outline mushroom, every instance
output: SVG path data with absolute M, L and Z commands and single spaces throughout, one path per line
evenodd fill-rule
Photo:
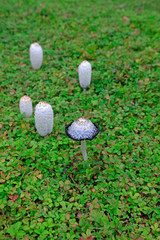
M 43 52 L 42 48 L 39 44 L 35 42 L 36 43 L 32 43 L 30 46 L 29 53 L 30 51 L 30 59 L 32 67 L 36 70 L 40 68 L 42 64 L 43 58 Z
M 87 61 L 86 60 L 84 61 L 80 64 L 78 68 L 79 78 L 80 85 L 84 90 L 85 92 L 86 90 L 86 88 L 90 85 L 91 81 L 91 73 L 92 69 L 91 64 Z
M 86 118 L 81 117 L 71 123 L 65 127 L 65 131 L 68 137 L 72 138 L 74 140 L 81 141 L 81 150 L 83 157 L 84 160 L 87 161 L 88 157 L 87 158 L 86 145 L 86 140 L 92 140 L 99 132 L 99 128 L 96 124 L 91 122 L 89 119 L 84 119 Z
M 53 129 L 53 110 L 50 104 L 46 103 L 45 101 L 41 101 L 36 105 L 35 112 L 35 125 L 38 132 L 41 136 L 45 136 L 51 133 Z
M 19 104 L 20 112 L 21 114 L 25 113 L 24 117 L 29 118 L 32 114 L 33 112 L 32 101 L 30 97 L 26 95 L 24 95 L 24 96 L 20 98 Z

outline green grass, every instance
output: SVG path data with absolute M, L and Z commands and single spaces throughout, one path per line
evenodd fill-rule
M 43 1 L 1 0 L 0 5 L 0 106 L 0 130 L 1 134 L 0 149 L 0 238 L 7 240 L 14 239 L 37 240 L 47 239 L 72 240 L 76 239 L 83 240 L 101 239 L 114 240 L 155 240 L 160 239 L 160 95 L 160 9 L 158 0 L 127 1 L 113 0 L 115 1 L 97 0 L 80 1 L 76 0 L 60 1 L 47 0 Z M 36 131 L 33 116 L 26 120 L 19 112 L 19 100 L 25 93 L 32 98 L 34 108 L 39 101 L 43 100 L 52 105 L 54 112 L 54 126 L 52 134 L 45 138 L 41 137 Z M 82 115 L 87 117 L 101 127 L 99 135 L 91 141 L 87 141 L 88 162 L 90 167 L 83 161 L 80 151 L 80 143 L 67 138 L 65 134 L 65 126 Z M 77 68 L 84 59 L 88 60 L 93 66 L 92 82 L 85 95 L 79 86 Z M 40 70 L 34 71 L 31 67 L 29 59 L 29 45 L 35 41 L 39 42 L 43 48 L 44 58 L 43 64 Z

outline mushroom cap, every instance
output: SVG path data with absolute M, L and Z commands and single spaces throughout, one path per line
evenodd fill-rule
M 47 103 L 43 101 L 41 101 L 36 105 L 35 112 L 35 122 L 36 128 L 38 132 L 41 136 L 46 136 L 46 135 L 51 133 L 53 129 L 53 110 L 50 104 Z
M 38 69 L 41 67 L 43 59 L 43 52 L 42 48 L 39 44 L 35 42 L 36 43 L 32 43 L 30 46 L 29 52 L 30 54 L 30 59 L 32 67 L 37 70 Z
M 21 114 L 25 113 L 25 114 L 24 116 L 28 118 L 29 117 L 31 116 L 33 112 L 32 101 L 30 97 L 26 95 L 24 95 L 24 96 L 20 98 L 19 104 L 20 112 Z
M 19 99 L 21 100 L 19 101 L 26 102 L 31 101 L 31 98 L 29 96 L 25 95 Z
M 79 78 L 79 82 L 81 87 L 85 89 L 89 86 L 87 85 L 90 85 L 91 81 L 91 73 L 92 69 L 91 64 L 87 61 L 86 60 L 84 61 L 80 64 L 78 68 Z
M 78 118 L 78 119 L 74 121 L 68 125 L 66 126 L 65 131 L 68 136 L 74 140 L 79 140 L 77 141 L 86 140 L 92 140 L 99 132 L 99 127 L 94 123 L 93 123 L 88 119 L 82 118 Z

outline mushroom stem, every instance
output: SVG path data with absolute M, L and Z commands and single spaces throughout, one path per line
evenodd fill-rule
M 84 93 L 86 93 L 86 88 L 84 88 Z
M 83 157 L 84 161 L 87 161 L 88 157 L 87 158 L 86 145 L 86 141 L 85 140 L 81 140 L 81 150 Z

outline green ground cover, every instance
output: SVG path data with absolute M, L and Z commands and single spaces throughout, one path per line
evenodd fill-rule
M 57 239 L 61 240 L 70 239 L 88 240 L 97 239 L 126 240 L 130 239 L 149 240 L 160 239 L 160 87 L 160 9 L 158 0 L 126 1 L 87 0 L 59 1 L 46 0 L 44 1 L 0 0 L 0 130 L 1 134 L 0 151 L 0 239 L 23 239 L 28 240 Z M 32 98 L 34 108 L 39 101 L 43 100 L 52 105 L 54 112 L 54 126 L 52 134 L 44 139 L 36 131 L 34 123 L 34 116 L 28 119 L 23 118 L 18 109 L 19 100 L 25 93 Z M 86 165 L 81 156 L 79 143 L 68 138 L 65 134 L 65 126 L 82 115 L 87 117 L 100 126 L 100 134 L 91 141 L 87 141 L 88 162 L 91 166 Z M 85 95 L 79 86 L 77 68 L 84 59 L 88 60 L 92 65 L 92 82 Z M 35 41 L 39 42 L 43 48 L 44 54 L 44 61 L 40 70 L 35 71 L 31 68 L 29 58 L 29 45 Z

